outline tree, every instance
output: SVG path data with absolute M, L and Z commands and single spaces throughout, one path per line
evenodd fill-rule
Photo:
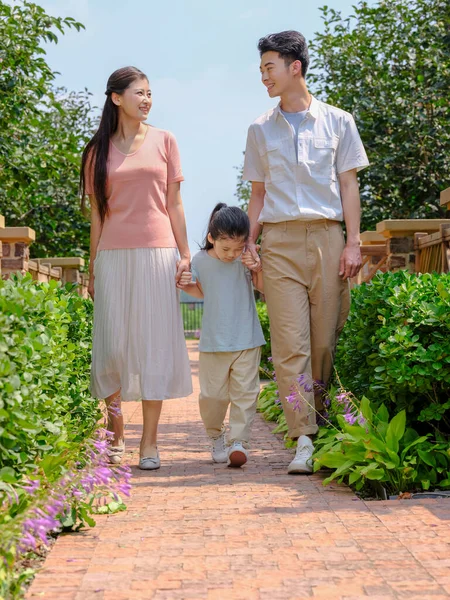
M 89 224 L 80 211 L 78 196 L 78 182 L 81 151 L 92 133 L 93 125 L 88 91 L 72 92 L 54 86 L 55 74 L 46 63 L 41 43 L 45 41 L 58 42 L 54 29 L 62 32 L 71 26 L 79 30 L 84 26 L 70 18 L 63 19 L 50 16 L 40 7 L 26 0 L 19 5 L 10 6 L 0 1 L 0 62 L 2 66 L 0 74 L 0 211 L 10 226 L 29 226 L 36 230 L 36 240 L 31 249 L 36 257 L 73 254 L 82 256 L 89 248 Z
M 234 167 L 238 172 L 236 190 L 235 195 L 239 201 L 239 206 L 245 211 L 247 211 L 251 193 L 251 183 L 243 180 L 243 164 L 239 167 Z
M 350 112 L 354 115 L 363 141 L 367 149 L 371 166 L 361 173 L 361 192 L 363 211 L 363 227 L 374 228 L 378 221 L 389 218 L 435 218 L 441 215 L 438 198 L 441 190 L 448 186 L 450 175 L 450 158 L 448 151 L 450 140 L 450 122 L 448 118 L 450 79 L 450 4 L 445 0 L 384 0 L 373 6 L 361 1 L 354 9 L 354 16 L 344 20 L 340 13 L 327 7 L 321 9 L 325 27 L 324 33 L 317 33 L 310 47 L 314 59 L 313 72 L 309 79 L 317 95 L 323 100 Z
M 448 150 L 450 143 L 449 97 L 450 81 L 450 5 L 447 0 L 382 0 L 372 7 L 362 0 L 354 8 L 354 16 L 344 19 L 340 12 L 325 6 L 321 9 L 325 32 L 316 34 L 310 45 L 310 53 L 313 60 L 312 71 L 307 77 L 310 89 L 319 99 L 353 113 L 372 166 L 361 172 L 362 228 L 373 229 L 378 221 L 389 218 L 437 218 L 444 215 L 438 200 L 440 191 L 450 184 L 450 157 Z

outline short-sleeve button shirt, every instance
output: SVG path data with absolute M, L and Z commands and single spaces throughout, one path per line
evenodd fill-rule
M 350 113 L 322 102 L 312 97 L 309 109 L 299 128 L 297 156 L 292 128 L 281 112 L 280 105 L 262 115 L 249 127 L 242 179 L 265 184 L 264 204 L 258 221 L 272 223 L 291 220 L 305 220 L 326 219 L 343 221 L 343 213 L 338 175 L 352 169 L 360 170 L 370 165 L 354 120 Z

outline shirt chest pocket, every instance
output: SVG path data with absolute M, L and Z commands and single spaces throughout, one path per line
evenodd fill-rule
M 316 137 L 310 139 L 307 158 L 307 163 L 314 178 L 331 181 L 336 179 L 335 157 L 338 144 L 338 137 L 334 136 L 331 138 Z
M 285 180 L 289 174 L 287 173 L 289 158 L 289 151 L 288 144 L 292 144 L 292 140 L 285 140 L 267 141 L 264 147 L 261 149 L 260 153 L 264 162 L 265 162 L 266 172 L 268 172 L 270 182 L 277 182 Z

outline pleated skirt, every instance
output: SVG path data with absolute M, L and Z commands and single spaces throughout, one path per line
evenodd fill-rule
M 179 301 L 179 294 L 175 284 L 177 253 L 175 248 L 106 249 L 99 252 L 94 263 L 94 321 L 91 378 L 91 392 L 94 397 L 105 398 L 121 389 L 122 400 L 162 400 L 188 396 L 192 391 L 192 381 Z

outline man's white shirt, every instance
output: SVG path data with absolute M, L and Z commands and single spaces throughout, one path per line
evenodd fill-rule
M 243 180 L 265 183 L 264 205 L 258 220 L 262 223 L 273 223 L 292 220 L 307 220 L 326 219 L 343 221 L 343 214 L 338 175 L 353 169 L 360 170 L 370 165 L 352 114 L 322 102 L 312 97 L 310 107 L 299 127 L 297 153 L 295 146 L 295 137 L 291 126 L 281 112 L 280 105 L 262 115 L 249 127 L 244 161 Z

